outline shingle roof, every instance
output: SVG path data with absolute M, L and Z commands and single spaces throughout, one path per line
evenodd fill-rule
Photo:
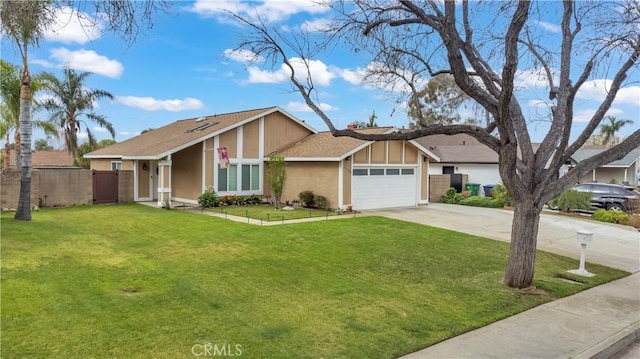
M 162 127 L 152 130 L 122 142 L 97 150 L 85 155 L 88 158 L 113 157 L 149 157 L 158 158 L 167 154 L 178 148 L 198 142 L 205 138 L 211 137 L 212 134 L 231 127 L 243 121 L 269 114 L 280 109 L 277 107 L 269 107 L 238 112 L 180 120 Z
M 32 151 L 32 167 L 36 168 L 43 167 L 73 167 L 73 157 L 66 151 Z M 15 150 L 10 150 L 10 164 L 13 165 L 15 161 Z
M 361 140 L 346 136 L 335 137 L 329 132 L 322 132 L 310 135 L 290 145 L 276 151 L 272 154 L 282 156 L 286 158 L 340 158 L 346 155 L 370 141 Z M 391 127 L 377 127 L 375 128 L 359 129 L 358 132 L 373 134 L 384 134 L 393 128 Z
M 617 166 L 623 166 L 627 167 L 632 165 L 640 156 L 640 148 L 636 148 L 629 153 L 621 159 L 600 167 Z M 600 153 L 606 150 L 606 148 L 590 148 L 586 149 L 579 149 L 570 157 L 578 163 L 584 160 Z
M 415 140 L 421 145 L 432 152 L 440 158 L 440 162 L 449 163 L 498 163 L 498 154 L 485 145 L 481 144 L 477 139 L 465 134 L 457 134 L 455 135 L 432 135 L 419 138 Z

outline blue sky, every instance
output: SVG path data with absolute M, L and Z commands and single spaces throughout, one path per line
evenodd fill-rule
M 324 123 L 305 106 L 301 95 L 292 91 L 287 79 L 288 74 L 278 64 L 272 69 L 246 63 L 249 54 L 230 51 L 238 44 L 239 26 L 220 16 L 218 9 L 241 10 L 245 15 L 257 10 L 269 21 L 283 29 L 305 26 L 311 29 L 322 26 L 331 14 L 325 9 L 305 0 L 279 0 L 245 3 L 232 0 L 216 1 L 186 1 L 174 3 L 172 15 L 158 15 L 152 29 L 146 30 L 130 48 L 119 38 L 96 27 L 85 27 L 67 13 L 59 13 L 59 24 L 36 49 L 30 49 L 31 72 L 46 71 L 59 75 L 63 66 L 94 73 L 86 82 L 89 87 L 107 90 L 115 96 L 114 100 L 100 100 L 95 111 L 106 116 L 116 129 L 116 141 L 127 140 L 146 128 L 157 128 L 179 119 L 272 106 L 279 106 L 319 130 L 326 130 Z M 407 126 L 409 122 L 403 105 L 395 102 L 392 94 L 361 83 L 362 70 L 371 64 L 364 54 L 356 55 L 347 49 L 339 47 L 313 60 L 311 69 L 314 81 L 318 85 L 320 102 L 337 127 L 342 128 L 353 121 L 365 121 L 375 109 L 379 125 Z M 609 113 L 619 118 L 634 120 L 634 124 L 625 127 L 621 134 L 625 135 L 640 127 L 640 80 L 637 70 L 632 75 Z M 538 117 L 540 101 L 545 99 L 546 89 L 536 70 L 522 69 L 519 79 L 521 102 L 532 119 Z M 574 129 L 580 130 L 605 94 L 607 77 L 592 78 L 578 95 Z M 3 38 L 0 56 L 7 61 L 18 64 L 19 56 L 12 44 Z M 530 125 L 533 141 L 541 141 L 547 126 L 545 122 L 533 121 Z M 536 23 L 540 32 L 549 36 L 557 35 L 558 27 L 551 20 Z M 89 123 L 92 131 L 98 139 L 109 138 L 109 134 Z M 45 119 L 46 113 L 36 113 L 34 118 Z M 43 134 L 37 131 L 34 138 L 44 138 Z M 59 146 L 63 142 L 49 141 Z M 92 18 L 96 14 L 82 14 Z

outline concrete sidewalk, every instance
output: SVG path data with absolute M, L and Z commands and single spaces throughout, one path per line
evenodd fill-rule
M 640 338 L 640 273 L 636 273 L 628 277 L 593 288 L 568 297 L 557 300 L 464 334 L 403 357 L 407 359 L 442 358 L 567 358 L 606 358 Z
M 538 249 L 552 252 L 579 259 L 580 249 L 576 239 L 576 230 L 585 229 L 594 232 L 594 238 L 587 248 L 587 261 L 625 270 L 635 274 L 546 304 L 402 357 L 412 359 L 429 358 L 608 358 L 640 338 L 640 233 L 632 228 L 549 214 L 542 214 L 538 239 Z M 367 212 L 366 215 L 379 215 L 458 231 L 503 241 L 509 241 L 512 215 L 511 211 L 440 204 L 431 204 L 427 207 L 409 208 Z

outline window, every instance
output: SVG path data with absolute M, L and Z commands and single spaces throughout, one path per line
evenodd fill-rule
M 218 192 L 237 191 L 237 165 L 230 165 L 229 168 L 225 168 L 221 167 L 218 168 Z
M 366 169 L 361 169 L 355 168 L 357 169 L 353 169 L 353 175 L 356 176 L 367 176 L 368 174 L 368 170 Z
M 414 170 L 413 168 L 409 168 L 407 169 L 402 169 L 401 172 L 402 175 L 414 175 Z
M 400 175 L 400 169 L 387 169 L 386 171 L 386 175 Z
M 257 165 L 242 165 L 242 186 L 241 184 L 242 191 L 248 191 L 250 190 L 255 191 L 259 190 L 260 172 L 260 166 L 256 164 Z
M 370 169 L 370 174 L 371 176 L 375 176 L 384 175 L 384 169 Z
M 120 161 L 112 161 L 111 164 L 111 170 L 121 170 L 122 168 L 122 162 Z

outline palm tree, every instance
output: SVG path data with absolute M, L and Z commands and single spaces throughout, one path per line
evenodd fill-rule
M 115 139 L 115 131 L 111 123 L 103 116 L 93 112 L 94 101 L 104 97 L 112 99 L 113 95 L 106 91 L 95 89 L 89 89 L 84 85 L 85 79 L 93 73 L 87 72 L 79 72 L 65 67 L 62 80 L 51 74 L 43 74 L 42 79 L 43 88 L 52 96 L 43 102 L 44 108 L 50 112 L 50 121 L 55 124 L 64 135 L 66 149 L 74 157 L 74 162 L 78 163 L 78 139 L 77 134 L 81 131 L 83 123 L 87 132 L 89 143 L 95 144 L 95 139 L 86 122 L 80 118 L 84 117 L 94 122 L 101 127 L 107 129 Z
M 602 124 L 600 128 L 601 135 L 603 136 L 602 145 L 607 145 L 610 140 L 614 140 L 612 144 L 615 144 L 616 138 L 616 133 L 625 125 L 629 124 L 633 124 L 633 121 L 621 119 L 619 120 L 614 116 L 607 116 L 606 119 L 610 122 L 607 124 Z
M 20 108 L 20 73 L 17 66 L 0 59 L 0 96 L 2 100 L 0 103 L 0 138 L 5 138 L 5 155 L 3 164 L 4 168 L 8 168 L 10 164 L 9 154 L 10 136 L 12 132 L 14 133 L 15 149 L 15 168 L 19 169 L 21 166 L 20 146 L 21 148 L 20 135 L 20 131 L 13 131 L 21 126 L 19 122 Z M 57 129 L 51 122 L 34 120 L 32 122 L 33 126 L 42 129 L 47 136 L 58 138 L 59 136 Z M 42 88 L 40 79 L 42 74 L 35 74 L 31 80 L 31 94 L 34 95 Z M 33 113 L 37 111 L 41 108 L 35 100 L 32 104 Z
M 8 36 L 20 51 L 22 63 L 22 69 L 20 73 L 20 89 L 19 126 L 21 146 L 21 180 L 18 207 L 14 219 L 31 221 L 31 210 L 30 205 L 32 168 L 31 153 L 31 139 L 32 127 L 31 108 L 32 104 L 31 83 L 31 77 L 28 65 L 28 49 L 30 45 L 38 46 L 39 40 L 44 36 L 44 31 L 53 20 L 53 14 L 49 1 L 1 1 L 0 6 L 0 25 L 2 32 Z

